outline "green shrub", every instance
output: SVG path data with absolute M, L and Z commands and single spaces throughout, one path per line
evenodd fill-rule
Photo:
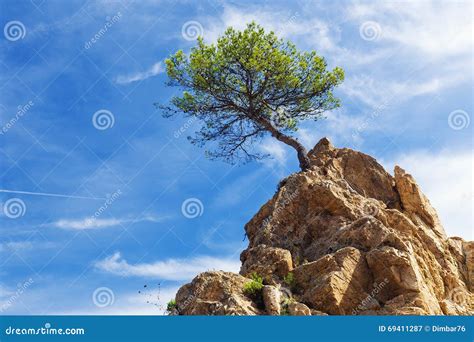
M 283 279 L 284 283 L 293 291 L 297 290 L 296 289 L 296 280 L 294 276 L 293 272 L 289 272 Z
M 175 299 L 170 300 L 167 304 L 167 312 L 171 312 L 176 309 L 177 309 L 177 304 Z
M 263 278 L 258 275 L 259 274 L 253 273 L 250 276 L 251 280 L 245 284 L 244 285 L 243 290 L 244 294 L 254 301 L 257 305 L 259 308 L 263 307 L 263 301 L 262 290 L 264 285 L 263 284 Z
M 288 308 L 290 304 L 296 302 L 294 298 L 286 298 L 280 303 L 281 305 L 280 315 L 283 316 L 288 316 L 289 314 L 289 310 Z
M 297 255 L 294 259 L 294 266 L 297 267 L 301 265 L 301 259 L 299 255 Z
M 289 286 L 291 287 L 289 288 L 293 287 L 294 283 L 295 283 L 294 276 L 292 272 L 289 272 L 283 279 L 285 283 Z
M 245 294 L 250 297 L 254 297 L 259 295 L 262 291 L 263 287 L 263 278 L 258 275 L 259 274 L 253 273 L 249 276 L 252 280 L 245 284 L 243 290 L 244 294 Z

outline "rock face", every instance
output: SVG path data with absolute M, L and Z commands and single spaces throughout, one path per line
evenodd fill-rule
M 244 227 L 250 244 L 241 255 L 242 265 L 240 275 L 226 272 L 207 272 L 199 275 L 190 283 L 180 289 L 176 297 L 178 313 L 184 315 L 259 315 L 263 314 L 320 315 L 474 315 L 474 243 L 457 238 L 447 238 L 436 212 L 411 175 L 397 166 L 393 177 L 373 158 L 360 152 L 333 147 L 324 137 L 309 153 L 312 164 L 311 170 L 294 174 L 282 180 L 276 193 Z M 259 301 L 245 293 L 244 288 L 251 280 L 252 273 L 264 278 Z

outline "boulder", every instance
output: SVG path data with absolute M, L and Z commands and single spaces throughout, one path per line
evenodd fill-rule
M 243 293 L 244 285 L 250 281 L 243 276 L 228 272 L 217 271 L 201 273 L 192 282 L 181 287 L 176 295 L 177 310 L 180 315 L 255 315 L 264 313 Z
M 280 292 L 275 286 L 265 285 L 262 290 L 263 300 L 266 311 L 268 315 L 280 315 L 280 303 L 281 299 Z
M 289 315 L 294 316 L 307 316 L 311 315 L 311 311 L 308 306 L 304 305 L 306 304 L 295 302 L 288 304 L 288 309 Z
M 266 279 L 270 283 L 274 283 L 272 277 L 276 277 L 282 280 L 293 268 L 291 254 L 289 251 L 281 248 L 269 247 L 265 245 L 259 245 L 255 247 L 245 250 L 241 255 L 242 266 L 240 272 L 243 276 L 248 276 L 255 273 Z

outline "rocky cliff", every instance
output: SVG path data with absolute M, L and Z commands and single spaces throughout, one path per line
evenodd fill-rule
M 474 242 L 467 242 L 460 238 L 448 238 L 433 207 L 417 185 L 413 177 L 397 166 L 393 177 L 371 156 L 349 149 L 337 149 L 325 137 L 309 153 L 313 165 L 310 170 L 294 174 L 281 181 L 276 193 L 244 227 L 250 244 L 241 254 L 242 267 L 239 274 L 218 271 L 201 273 L 192 282 L 181 287 L 176 296 L 176 308 L 172 314 L 191 315 L 327 315 L 459 315 L 474 314 Z

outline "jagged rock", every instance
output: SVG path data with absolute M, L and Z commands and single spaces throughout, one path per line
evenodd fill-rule
M 202 273 L 195 278 L 192 282 L 181 287 L 177 293 L 176 297 L 177 309 L 180 315 L 254 315 L 263 313 L 243 292 L 244 285 L 250 280 L 242 276 L 229 272 L 216 271 L 218 272 L 208 272 Z
M 281 279 L 289 273 L 293 268 L 291 254 L 288 250 L 272 247 L 268 247 L 264 245 L 259 245 L 259 246 L 245 250 L 241 255 L 242 266 L 241 269 L 240 274 L 247 276 L 251 275 L 252 273 L 256 273 L 265 279 L 270 283 L 276 283 L 272 278 L 275 276 Z
M 396 166 L 394 178 L 370 156 L 347 148 L 336 149 L 327 139 L 323 139 L 308 153 L 313 165 L 309 170 L 291 175 L 281 181 L 276 193 L 245 226 L 250 245 L 241 255 L 242 264 L 241 275 L 226 273 L 203 273 L 179 290 L 176 298 L 180 314 L 264 314 L 266 313 L 242 293 L 243 286 L 253 272 L 263 277 L 266 285 L 281 286 L 281 291 L 290 286 L 291 293 L 282 293 L 286 306 L 294 302 L 307 306 L 311 314 L 410 315 L 474 315 L 474 243 L 457 238 L 447 238 L 436 212 L 411 175 Z M 193 295 L 199 284 L 210 288 L 210 296 L 207 290 Z M 185 306 L 187 300 L 193 304 Z
M 280 303 L 281 299 L 280 292 L 275 286 L 265 285 L 262 290 L 263 300 L 267 314 L 272 315 L 280 315 Z
M 318 310 L 312 309 L 311 310 L 311 315 L 316 316 L 327 316 L 328 314 Z
M 307 316 L 311 315 L 311 311 L 308 306 L 304 305 L 306 304 L 295 302 L 288 304 L 288 309 L 289 315 L 294 316 Z
M 396 185 L 404 211 L 416 222 L 423 222 L 434 229 L 442 238 L 447 239 L 446 234 L 443 227 L 442 227 L 437 214 L 427 198 L 422 192 L 412 176 L 406 173 L 403 169 L 396 165 L 394 171 Z
M 310 304 L 312 308 L 332 314 L 342 315 L 350 313 L 364 298 L 368 296 L 367 292 L 372 281 L 372 277 L 368 269 L 366 261 L 364 257 L 360 251 L 351 247 L 345 247 L 333 254 L 329 254 L 321 258 L 316 261 L 305 264 L 295 269 L 294 274 L 296 282 L 296 286 L 301 293 L 301 300 L 306 303 Z
M 335 148 L 327 138 L 322 138 L 312 150 L 308 154 L 316 168 L 329 178 L 335 180 L 344 180 L 353 190 L 367 198 L 373 198 L 381 201 L 391 208 L 399 208 L 399 197 L 397 192 L 394 187 L 394 180 L 375 159 L 363 153 L 346 148 L 340 149 Z
M 466 261 L 467 276 L 466 277 L 468 281 L 470 291 L 474 293 L 474 242 L 464 242 L 462 245 L 464 254 Z

